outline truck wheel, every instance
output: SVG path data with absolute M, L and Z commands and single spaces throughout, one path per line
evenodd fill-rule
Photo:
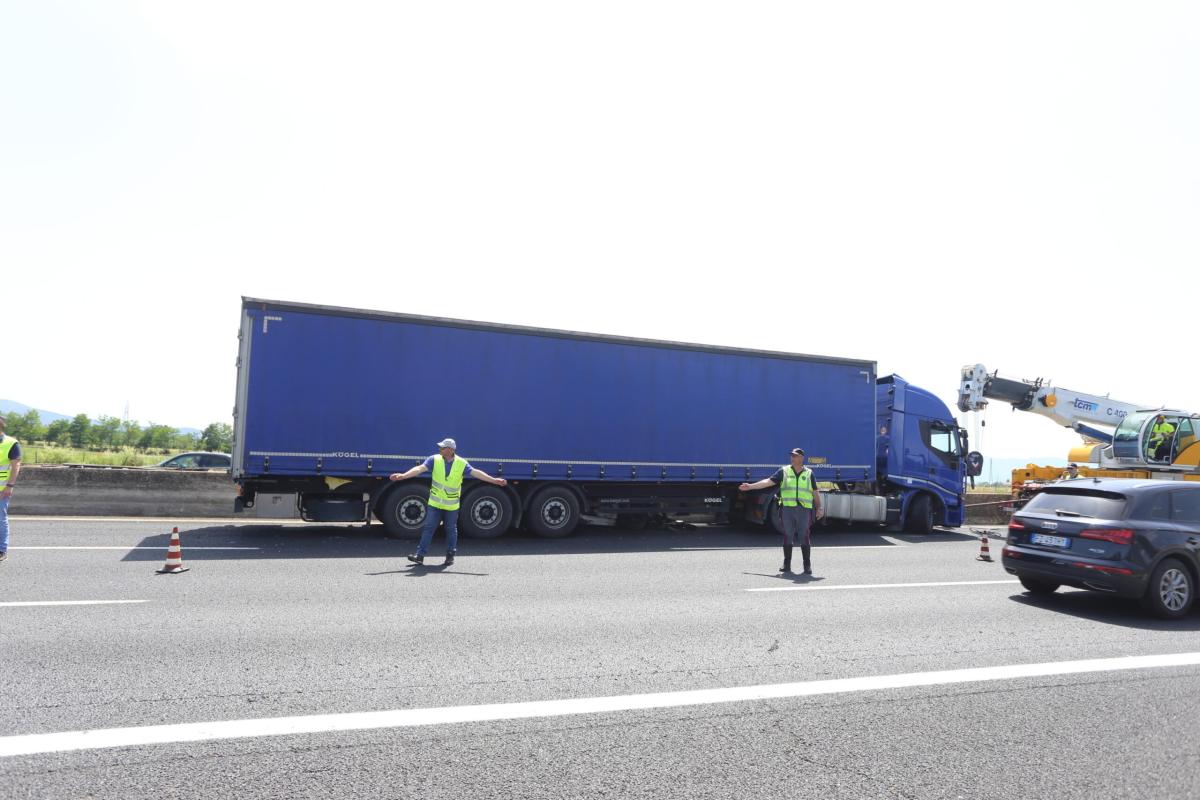
M 1167 558 L 1156 567 L 1151 576 L 1143 601 L 1144 606 L 1152 613 L 1161 618 L 1168 619 L 1175 619 L 1185 616 L 1192 606 L 1195 592 L 1193 578 L 1187 567 L 1177 559 Z
M 904 526 L 906 531 L 917 534 L 928 534 L 932 532 L 934 524 L 932 499 L 926 494 L 920 494 L 910 504 Z
M 580 521 L 580 508 L 578 500 L 571 490 L 563 486 L 551 486 L 542 489 L 535 494 L 528 510 L 528 524 L 531 531 L 540 536 L 548 538 L 561 538 L 571 534 Z
M 428 490 L 423 483 L 415 483 L 411 485 L 401 485 L 389 491 L 378 507 L 378 515 L 382 522 L 388 536 L 392 538 L 410 538 L 417 537 L 421 534 L 427 513 L 427 500 Z
M 495 538 L 506 532 L 511 525 L 514 517 L 513 504 L 507 492 L 498 487 L 487 485 L 470 492 L 464 499 L 459 517 L 459 527 L 461 532 L 470 538 L 485 539 Z

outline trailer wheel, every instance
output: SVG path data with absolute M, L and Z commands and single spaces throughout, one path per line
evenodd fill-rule
M 459 527 L 462 533 L 471 538 L 488 539 L 499 537 L 509 529 L 514 518 L 513 504 L 507 492 L 498 487 L 487 485 L 476 489 L 465 496 L 459 518 Z
M 401 485 L 388 492 L 378 507 L 378 515 L 383 523 L 387 535 L 392 538 L 412 538 L 421 534 L 427 514 L 427 499 L 428 491 L 425 484 L 419 482 L 411 485 Z
M 931 497 L 926 494 L 919 494 L 910 504 L 904 526 L 906 531 L 917 534 L 928 534 L 932 532 L 934 524 L 933 516 L 933 505 Z
M 528 525 L 532 532 L 546 538 L 561 538 L 571 534 L 580 521 L 580 507 L 578 499 L 571 490 L 563 486 L 550 485 L 540 490 L 534 496 L 528 510 Z

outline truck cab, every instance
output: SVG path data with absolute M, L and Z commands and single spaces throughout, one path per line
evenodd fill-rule
M 952 416 L 946 404 L 929 392 L 910 384 L 897 374 L 878 379 L 877 385 L 877 417 L 880 421 L 880 445 L 877 451 L 879 484 L 889 499 L 889 521 L 902 523 L 909 532 L 927 533 L 934 525 L 959 526 L 965 519 L 963 495 L 967 472 L 967 435 Z

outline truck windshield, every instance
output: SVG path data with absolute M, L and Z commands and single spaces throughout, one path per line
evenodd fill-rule
M 1101 519 L 1120 519 L 1124 512 L 1127 499 L 1122 495 L 1105 492 L 1049 489 L 1036 494 L 1025 506 L 1022 511 L 1053 515 L 1058 514 L 1068 516 L 1083 516 Z

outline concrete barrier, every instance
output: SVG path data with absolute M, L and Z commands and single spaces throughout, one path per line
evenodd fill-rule
M 142 468 L 119 468 L 72 466 L 28 465 L 22 467 L 17 488 L 10 505 L 10 513 L 17 515 L 188 517 L 232 517 L 236 486 L 224 471 L 196 472 Z M 967 524 L 1007 524 L 1010 514 L 1000 511 L 1000 504 L 1010 500 L 1007 494 L 974 492 L 966 494 Z M 268 502 L 255 503 L 263 507 L 248 516 L 296 518 L 294 495 L 276 496 L 275 508 Z M 273 499 L 266 495 L 260 501 Z
M 79 466 L 23 465 L 10 505 L 10 513 L 16 515 L 191 517 L 227 517 L 232 515 L 236 487 L 226 472 L 193 472 L 144 468 L 116 468 Z

